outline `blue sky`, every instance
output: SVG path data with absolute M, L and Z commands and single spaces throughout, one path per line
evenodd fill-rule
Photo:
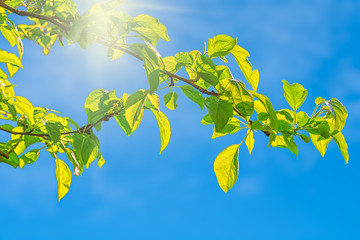
M 310 113 L 315 106 L 314 101 L 318 95 L 326 98 L 337 97 L 347 108 L 349 116 L 343 132 L 349 144 L 350 161 L 346 166 L 337 147 L 332 141 L 323 159 L 312 145 L 298 141 L 300 150 L 298 159 L 287 150 L 267 148 L 267 138 L 260 133 L 255 135 L 255 149 L 250 157 L 244 145 L 239 150 L 239 178 L 234 187 L 226 195 L 218 186 L 213 169 L 213 162 L 217 155 L 228 146 L 242 141 L 243 133 L 218 139 L 211 140 L 212 127 L 199 124 L 205 112 L 180 93 L 178 110 L 171 111 L 162 106 L 172 125 L 172 136 L 168 148 L 159 156 L 160 141 L 157 124 L 151 113 L 146 113 L 140 128 L 127 138 L 114 121 L 106 122 L 98 135 L 106 162 L 101 170 L 94 165 L 80 177 L 74 178 L 69 194 L 58 204 L 57 198 L 54 160 L 44 151 L 37 163 L 17 170 L 5 165 L 0 165 L 0 239 L 60 239 L 77 237 L 81 239 L 348 239 L 360 239 L 359 149 L 360 97 L 360 48 L 358 44 L 360 37 L 360 2 L 356 1 L 219 1 L 215 0 L 151 1 L 126 1 L 123 7 L 133 15 L 146 13 L 158 18 L 167 26 L 171 42 L 160 42 L 158 48 L 163 57 L 182 51 L 202 50 L 204 41 L 218 34 L 227 34 L 238 38 L 238 44 L 251 52 L 250 62 L 261 72 L 258 91 L 270 97 L 276 109 L 287 108 L 283 95 L 281 80 L 301 83 L 309 92 L 307 100 L 301 109 Z M 106 58 L 106 49 L 95 45 L 85 51 L 76 46 L 55 47 L 49 56 L 42 55 L 40 47 L 25 41 L 24 68 L 11 80 L 18 85 L 15 94 L 26 97 L 36 105 L 55 109 L 83 124 L 87 120 L 82 106 L 88 94 L 96 88 L 115 89 L 119 97 L 124 92 L 131 93 L 141 88 L 147 88 L 147 81 L 140 62 L 126 55 L 113 63 Z M 82 10 L 95 1 L 78 1 Z M 233 74 L 243 79 L 234 63 L 232 69 Z

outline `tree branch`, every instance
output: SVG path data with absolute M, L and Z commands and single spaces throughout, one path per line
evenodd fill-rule
M 67 31 L 71 30 L 70 29 L 70 27 L 63 24 L 64 23 L 70 23 L 70 21 L 66 20 L 64 20 L 56 16 L 50 17 L 43 15 L 30 12 L 26 11 L 22 11 L 5 4 L 4 0 L 0 0 L 0 7 L 2 7 L 20 16 L 26 16 L 44 20 L 47 21 L 48 21 L 58 26 L 64 30 Z

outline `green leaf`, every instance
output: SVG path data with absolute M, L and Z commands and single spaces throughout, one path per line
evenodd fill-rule
M 216 132 L 215 128 L 213 132 L 212 138 L 215 138 L 227 135 L 228 134 L 233 134 L 237 132 L 241 129 L 240 124 L 240 120 L 234 117 L 232 117 L 225 126 L 220 132 Z M 214 123 L 213 122 L 210 116 L 207 113 L 204 118 L 201 122 L 205 125 L 209 124 L 209 122 L 206 122 L 208 119 L 205 119 L 205 117 L 208 117 L 210 121 L 211 122 L 210 124 Z
M 219 185 L 225 193 L 230 189 L 232 188 L 236 181 L 238 177 L 238 170 L 239 165 L 238 160 L 238 150 L 240 146 L 240 144 L 236 144 L 228 147 L 219 154 L 216 159 L 214 163 L 214 169 Z
M 72 142 L 74 152 L 79 165 L 84 165 L 87 169 L 91 163 L 97 158 L 99 149 L 98 142 L 92 138 L 96 137 L 93 134 L 93 136 L 86 134 L 79 134 L 77 133 L 73 135 L 73 144 Z
M 158 42 L 159 38 L 161 38 L 166 41 L 170 41 L 170 40 L 167 34 L 167 30 L 165 26 L 159 22 L 159 20 L 155 18 L 148 15 L 142 14 L 143 15 L 139 15 L 132 19 L 132 20 L 129 24 L 131 30 L 138 33 L 142 36 L 153 45 L 156 46 Z
M 212 96 L 205 99 L 205 105 L 207 109 L 209 114 L 215 125 L 215 130 L 216 132 L 220 132 L 226 125 L 230 119 L 233 115 L 233 108 L 230 102 L 229 102 L 225 100 L 218 100 L 216 97 Z
M 237 45 L 229 52 L 235 57 L 236 62 L 237 62 L 239 67 L 244 75 L 246 79 L 250 84 L 255 92 L 256 92 L 258 86 L 259 78 L 259 74 L 258 70 L 254 70 L 253 71 L 252 66 L 248 60 L 249 53 L 244 49 Z
M 309 133 L 310 137 L 311 140 L 313 144 L 317 149 L 320 153 L 323 158 L 326 152 L 327 148 L 327 147 L 329 143 L 331 140 L 331 138 L 325 139 L 320 140 L 319 137 L 321 136 Z
M 36 162 L 38 158 L 40 153 L 40 149 L 35 149 L 23 154 L 20 158 L 20 162 L 19 164 L 22 169 L 25 165 L 30 164 Z
M 25 151 L 26 147 L 25 140 L 24 142 L 24 137 L 23 135 L 15 134 L 11 134 L 11 140 L 19 140 L 12 146 L 16 147 L 14 148 L 14 152 L 18 155 L 19 155 Z M 23 127 L 19 126 L 14 128 L 13 127 L 12 131 L 17 132 L 24 132 L 24 131 Z
M 235 105 L 237 110 L 241 113 L 242 117 L 249 119 L 252 114 L 253 114 L 254 110 L 254 100 L 251 94 L 245 89 L 243 84 L 234 81 L 230 81 L 230 84 L 228 85 L 228 89 L 230 89 L 232 98 L 233 100 L 233 105 Z
M 286 99 L 288 103 L 295 112 L 302 104 L 306 98 L 307 94 L 307 90 L 303 88 L 303 86 L 297 83 L 291 84 L 291 85 L 285 80 L 283 80 L 283 87 L 285 99 Z
M 309 143 L 310 141 L 309 137 L 308 136 L 304 134 L 300 134 L 300 138 L 306 143 Z
M 336 143 L 340 150 L 344 158 L 345 162 L 345 164 L 347 164 L 349 160 L 348 146 L 343 135 L 339 130 L 336 134 L 332 135 L 332 137 Z
M 58 184 L 58 201 L 60 202 L 61 199 L 68 193 L 71 183 L 72 178 L 72 174 L 69 168 L 66 163 L 61 160 L 57 158 L 56 159 L 55 161 L 56 165 L 56 169 L 55 171 L 56 177 Z
M 245 143 L 249 151 L 249 153 L 250 155 L 252 151 L 254 146 L 255 140 L 253 137 L 253 132 L 250 128 L 247 133 L 247 134 L 246 138 Z
M 147 91 L 143 90 L 138 90 L 138 91 L 132 94 L 126 99 L 125 106 L 125 110 L 120 112 L 118 115 L 114 116 L 116 120 L 120 126 L 128 136 L 134 131 L 135 131 L 140 124 L 141 123 L 144 111 L 144 107 L 147 94 Z
M 270 125 L 273 130 L 277 131 L 278 127 L 278 122 L 276 113 L 268 97 L 265 96 L 254 91 L 249 90 L 250 93 L 260 101 L 266 110 L 266 111 L 268 114 L 270 121 Z
M 316 105 L 318 105 L 322 103 L 325 103 L 325 100 L 323 98 L 319 97 L 318 96 L 315 100 Z
M 177 104 L 178 94 L 175 92 L 169 92 L 171 93 L 167 93 L 164 97 L 164 102 L 167 107 L 171 110 L 173 110 L 177 108 Z
M 0 163 L 3 162 L 10 165 L 15 168 L 20 165 L 19 157 L 18 156 L 15 152 L 11 152 L 9 155 L 9 158 L 7 158 L 0 156 Z
M 194 63 L 194 59 L 192 55 L 186 52 L 180 52 L 174 55 L 175 59 L 175 60 L 177 63 L 177 68 L 179 68 L 179 69 L 184 66 L 187 67 L 192 67 L 190 66 Z
M 49 135 L 51 140 L 55 143 L 57 143 L 60 139 L 61 134 L 60 131 L 63 127 L 59 122 L 45 122 L 45 126 L 47 131 Z
M 214 124 L 214 123 L 209 114 L 206 114 L 201 121 L 201 122 L 203 125 L 207 125 Z
M 0 30 L 4 38 L 10 43 L 11 47 L 14 47 L 17 43 L 18 41 L 16 36 L 13 31 L 9 26 L 5 25 L 0 25 Z
M 26 116 L 29 121 L 32 124 L 34 122 L 33 115 L 33 106 L 30 101 L 29 102 L 26 98 L 19 96 L 17 96 L 13 98 L 16 100 L 13 104 L 16 108 L 17 111 Z
M 101 153 L 99 149 L 97 159 L 98 167 L 100 168 L 104 165 L 105 161 L 102 154 Z
M 151 45 L 136 43 L 131 45 L 130 44 L 129 48 L 136 53 L 141 56 L 144 63 L 143 66 L 146 72 L 148 80 L 150 93 L 153 93 L 158 87 L 160 83 L 161 78 L 161 74 L 160 73 L 164 70 L 164 66 L 158 55 L 149 47 Z
M 286 145 L 286 149 L 287 148 L 298 157 L 298 148 L 296 144 L 292 135 L 287 132 L 282 132 L 284 141 Z
M 217 85 L 219 81 L 218 76 L 214 62 L 208 57 L 201 54 L 197 54 L 196 56 L 195 69 L 199 77 L 201 78 L 210 84 L 214 86 L 216 86 Z
M 208 53 L 210 58 L 212 58 L 224 56 L 228 55 L 230 52 L 235 46 L 237 42 L 237 40 L 232 38 L 232 37 L 225 35 L 221 34 L 223 35 L 218 35 L 208 40 Z
M 166 148 L 169 142 L 171 134 L 171 131 L 170 124 L 167 117 L 160 111 L 158 111 L 151 109 L 157 121 L 159 127 L 160 135 L 161 142 L 160 153 Z
M 335 126 L 336 130 L 342 130 L 345 125 L 347 116 L 348 116 L 348 113 L 346 109 L 341 102 L 334 98 L 330 99 L 332 100 L 326 101 L 325 102 L 326 104 L 329 108 L 332 114 L 335 118 Z
M 0 62 L 13 64 L 14 65 L 23 68 L 21 61 L 15 54 L 11 53 L 9 53 L 0 49 Z
M 205 98 L 197 91 L 192 87 L 188 85 L 184 85 L 180 87 L 183 93 L 191 100 L 199 105 L 201 109 L 202 110 L 205 104 Z

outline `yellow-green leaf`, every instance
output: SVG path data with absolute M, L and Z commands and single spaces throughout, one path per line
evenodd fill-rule
M 340 132 L 335 133 L 337 134 L 332 135 L 332 137 L 338 146 L 344 158 L 345 162 L 345 164 L 347 164 L 349 160 L 348 146 L 342 133 Z
M 290 85 L 286 80 L 283 80 L 283 87 L 285 99 L 286 99 L 288 103 L 295 112 L 302 104 L 306 98 L 307 94 L 307 90 L 303 88 L 302 84 L 294 83 Z
M 0 49 L 0 62 L 13 64 L 14 65 L 22 68 L 23 67 L 21 61 L 15 54 L 4 51 Z
M 32 103 L 25 98 L 20 96 L 17 96 L 13 98 L 16 100 L 13 104 L 16 108 L 16 110 L 26 116 L 30 123 L 32 123 L 34 122 L 33 115 L 33 107 Z
M 250 128 L 247 133 L 247 137 L 246 138 L 245 143 L 249 151 L 249 153 L 250 155 L 252 151 L 254 146 L 255 140 L 253 136 L 253 132 Z
M 320 135 L 317 135 L 309 133 L 310 137 L 311 140 L 313 144 L 317 149 L 320 153 L 323 158 L 326 152 L 327 148 L 327 147 L 329 143 L 331 140 L 331 138 L 320 140 L 319 139 Z
M 237 40 L 229 36 L 222 34 L 223 35 L 218 35 L 208 40 L 208 54 L 210 58 L 220 57 L 228 55 L 230 51 L 234 48 L 237 42 Z
M 244 75 L 247 81 L 249 82 L 255 92 L 257 90 L 259 79 L 259 74 L 258 70 L 254 70 L 253 71 L 252 66 L 248 60 L 249 53 L 244 49 L 237 45 L 229 52 L 235 57 L 236 62 L 237 62 L 239 67 Z
M 164 98 L 164 102 L 166 106 L 167 107 L 171 110 L 173 110 L 177 108 L 177 104 L 178 94 L 175 92 L 172 92 L 165 94 Z
M 72 174 L 69 168 L 66 163 L 61 160 L 57 158 L 56 158 L 55 162 L 56 164 L 56 168 L 55 172 L 57 181 L 58 183 L 58 201 L 60 201 L 68 192 L 71 184 Z
M 214 169 L 219 185 L 225 193 L 230 189 L 232 188 L 236 181 L 238 176 L 238 150 L 241 144 L 237 144 L 228 147 L 219 154 L 216 159 L 214 163 Z
M 167 146 L 169 142 L 171 134 L 171 131 L 170 124 L 167 117 L 166 118 L 165 114 L 160 111 L 159 111 L 152 109 L 151 109 L 157 121 L 159 127 L 161 144 L 160 150 L 160 154 Z

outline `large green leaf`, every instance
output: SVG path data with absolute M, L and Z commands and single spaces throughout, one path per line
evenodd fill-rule
M 170 124 L 167 117 L 160 111 L 155 110 L 151 109 L 157 121 L 159 127 L 160 135 L 161 142 L 160 153 L 166 148 L 169 142 L 171 134 L 171 131 Z
M 199 105 L 202 110 L 205 104 L 205 98 L 197 91 L 192 87 L 188 85 L 182 85 L 181 88 L 182 92 L 191 100 Z
M 255 92 L 257 90 L 259 79 L 259 74 L 258 70 L 254 70 L 253 71 L 252 66 L 248 60 L 249 53 L 244 49 L 237 45 L 229 52 L 235 57 L 236 62 L 237 62 L 239 67 L 244 75 L 247 81 L 249 82 Z
M 348 116 L 348 113 L 346 109 L 340 101 L 334 98 L 330 99 L 332 100 L 326 101 L 325 102 L 328 107 L 335 118 L 335 126 L 338 131 L 342 130 L 345 125 L 347 116 Z
M 307 94 L 307 90 L 303 88 L 303 86 L 297 83 L 291 84 L 291 85 L 285 80 L 283 80 L 283 87 L 285 99 L 286 99 L 288 103 L 295 112 L 302 104 L 306 98 Z
M 216 97 L 212 96 L 205 99 L 205 105 L 207 109 L 209 114 L 215 125 L 215 130 L 216 132 L 220 132 L 226 125 L 230 119 L 233 115 L 233 108 L 230 102 L 229 102 L 225 100 L 218 100 Z
M 228 55 L 230 51 L 234 48 L 237 42 L 237 40 L 232 38 L 232 37 L 222 34 L 223 35 L 218 35 L 208 40 L 208 54 L 210 58 L 212 58 L 224 56 Z
M 332 135 L 332 137 L 338 146 L 344 158 L 345 162 L 345 164 L 347 164 L 349 160 L 348 146 L 343 135 L 339 130 L 336 134 Z
M 238 169 L 239 165 L 238 160 L 238 150 L 240 146 L 240 144 L 236 144 L 228 147 L 219 154 L 216 159 L 214 163 L 214 170 L 219 184 L 222 189 L 225 193 L 230 189 L 232 188 L 236 181 L 238 177 Z
M 72 178 L 72 174 L 69 168 L 66 163 L 61 160 L 57 158 L 56 159 L 55 161 L 56 165 L 56 169 L 55 171 L 56 177 L 58 184 L 58 201 L 59 201 L 68 193 L 71 183 Z

